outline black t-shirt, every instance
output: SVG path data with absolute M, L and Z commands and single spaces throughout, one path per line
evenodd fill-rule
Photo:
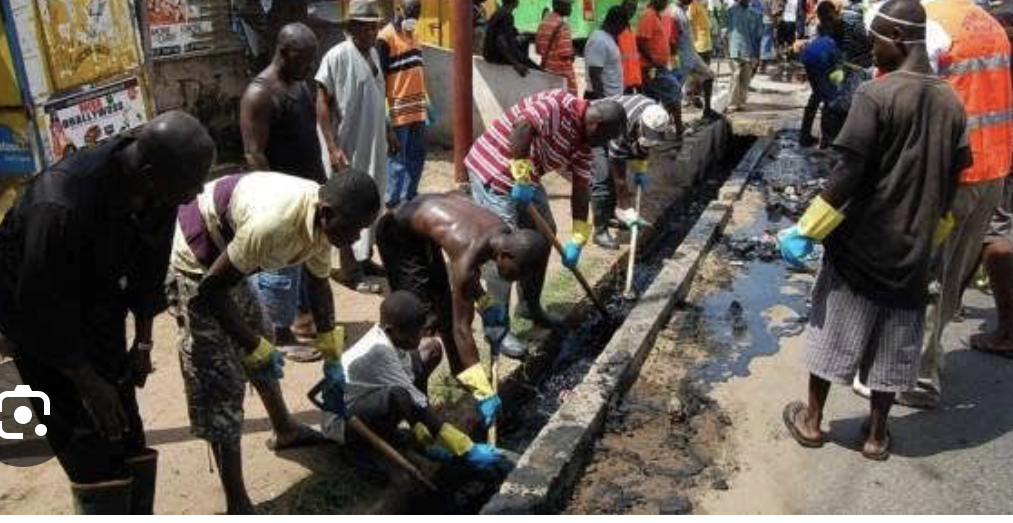
M 866 164 L 863 177 L 842 209 L 846 219 L 825 241 L 829 261 L 854 290 L 885 306 L 897 308 L 920 308 L 927 303 L 933 238 L 938 222 L 948 211 L 957 187 L 960 171 L 970 164 L 970 152 L 965 132 L 966 117 L 963 106 L 952 88 L 937 77 L 905 72 L 895 72 L 865 83 L 856 91 L 846 122 L 834 146 L 859 156 Z
M 496 43 L 501 34 L 511 46 L 511 50 L 517 54 L 518 38 L 518 32 L 515 26 L 514 18 L 512 12 L 504 9 L 498 9 L 493 15 L 489 21 L 487 26 L 483 48 L 483 56 L 485 60 L 492 63 L 509 65 L 511 62 L 509 58 L 503 54 Z M 523 61 L 522 58 L 515 54 L 514 58 L 518 61 Z
M 15 353 L 53 367 L 74 367 L 87 360 L 107 379 L 122 378 L 126 359 L 125 318 L 128 310 L 138 317 L 152 318 L 165 307 L 164 285 L 176 218 L 175 208 L 150 208 L 141 214 L 128 212 L 123 185 L 117 174 L 114 159 L 116 152 L 130 144 L 133 139 L 122 136 L 97 147 L 76 152 L 34 178 L 0 227 L 0 330 L 15 343 Z

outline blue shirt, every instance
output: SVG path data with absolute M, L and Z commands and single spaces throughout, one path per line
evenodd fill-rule
M 728 35 L 729 57 L 733 59 L 758 58 L 763 29 L 762 16 L 749 8 L 736 3 L 728 9 L 727 21 Z

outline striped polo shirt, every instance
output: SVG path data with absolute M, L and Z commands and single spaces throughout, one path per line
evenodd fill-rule
M 621 95 L 605 98 L 604 100 L 614 101 L 622 105 L 627 118 L 627 128 L 619 137 L 609 142 L 609 152 L 612 157 L 619 160 L 638 159 L 645 159 L 649 153 L 639 143 L 639 139 L 642 135 L 640 119 L 646 108 L 658 103 L 645 95 Z
M 514 182 L 509 167 L 510 154 L 509 139 L 514 123 L 524 118 L 533 126 L 535 135 L 531 146 L 532 182 L 539 186 L 541 177 L 547 173 L 568 168 L 573 180 L 588 182 L 590 178 L 591 150 L 583 136 L 583 120 L 589 103 L 577 98 L 565 90 L 547 90 L 523 99 L 494 122 L 473 145 L 465 160 L 466 168 L 495 190 L 505 194 L 510 192 Z
M 417 42 L 414 34 L 398 32 L 391 22 L 378 33 L 376 48 L 380 57 L 380 66 L 385 76 L 386 96 L 390 119 L 394 127 L 425 121 L 428 104 L 425 87 L 422 51 Z

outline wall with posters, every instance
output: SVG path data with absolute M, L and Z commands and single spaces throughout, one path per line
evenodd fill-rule
M 140 66 L 140 54 L 138 49 L 133 3 L 129 0 L 37 0 L 38 14 L 45 44 L 45 49 L 50 61 L 50 76 L 56 90 L 70 89 L 124 73 Z
M 93 146 L 123 132 L 133 129 L 146 121 L 148 112 L 137 78 L 131 78 L 123 82 L 119 82 L 76 96 L 51 102 L 45 106 L 42 129 L 47 147 L 47 156 L 55 160 L 62 158 L 69 153 L 82 148 Z

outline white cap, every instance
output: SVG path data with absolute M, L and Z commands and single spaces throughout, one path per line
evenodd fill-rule
M 642 114 L 640 119 L 643 124 L 649 129 L 656 132 L 661 132 L 670 124 L 670 114 L 659 104 L 653 104 L 646 108 Z

